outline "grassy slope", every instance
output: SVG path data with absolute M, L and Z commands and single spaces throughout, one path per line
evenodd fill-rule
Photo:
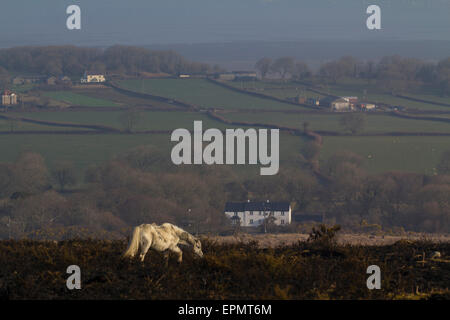
M 166 97 L 182 101 L 203 107 L 210 108 L 241 109 L 282 109 L 286 110 L 291 109 L 297 110 L 303 108 L 287 104 L 256 97 L 226 89 L 203 79 L 150 79 L 148 80 L 130 80 L 122 81 L 121 84 L 125 88 L 139 92 L 143 92 Z
M 180 111 L 176 112 L 152 111 L 141 111 L 138 124 L 135 129 L 139 131 L 154 130 L 173 130 L 179 128 L 192 128 L 195 120 L 201 120 L 205 128 L 212 127 L 210 128 L 226 129 L 225 125 L 217 121 L 211 119 L 204 114 L 192 112 L 184 112 Z M 122 130 L 123 126 L 120 121 L 121 116 L 126 111 L 74 111 L 72 112 L 42 112 L 24 113 L 23 116 L 28 118 L 40 120 L 93 125 L 101 125 L 113 127 Z
M 322 98 L 323 96 L 319 94 L 306 90 L 306 87 L 295 82 L 273 81 L 229 81 L 225 83 L 227 84 L 240 89 L 244 89 L 250 92 L 255 92 L 264 94 L 276 97 L 282 99 L 297 97 L 300 94 L 307 98 Z
M 73 91 L 76 93 L 98 99 L 112 101 L 118 104 L 129 107 L 134 106 L 153 106 L 168 109 L 174 109 L 173 105 L 150 99 L 139 98 L 127 95 L 119 92 L 111 88 L 93 89 L 84 89 Z
M 72 105 L 79 106 L 90 106 L 95 107 L 114 106 L 118 106 L 118 104 L 112 101 L 101 99 L 91 97 L 71 92 L 72 91 L 55 91 L 53 92 L 44 92 L 43 95 L 55 100 L 66 102 Z
M 241 112 L 237 113 L 231 113 L 223 115 L 227 119 L 237 121 L 242 121 L 272 124 L 302 129 L 304 122 L 309 122 L 311 130 L 320 130 L 345 132 L 338 123 L 343 114 L 299 114 L 277 113 L 250 113 Z M 450 123 L 405 119 L 386 115 L 372 114 L 367 114 L 367 124 L 364 133 L 371 133 L 396 132 L 446 132 L 450 133 Z
M 162 153 L 167 155 L 167 160 L 170 164 L 170 153 L 172 148 L 176 143 L 170 141 L 170 134 L 108 134 L 64 135 L 20 135 L 4 136 L 0 135 L 0 145 L 4 151 L 0 155 L 0 162 L 12 162 L 21 152 L 28 151 L 36 152 L 42 154 L 51 168 L 57 161 L 70 161 L 75 164 L 81 177 L 83 170 L 92 164 L 98 164 L 111 159 L 116 155 L 124 152 L 132 148 L 143 145 L 152 145 L 158 148 Z M 280 159 L 281 167 L 286 167 L 297 165 L 298 153 L 303 144 L 304 140 L 300 137 L 284 134 L 280 135 Z M 259 169 L 260 165 L 237 165 L 232 167 L 245 176 L 259 174 Z M 185 128 L 192 128 L 192 125 Z
M 400 171 L 432 174 L 436 173 L 436 166 L 439 161 L 441 155 L 444 151 L 449 149 L 449 137 L 324 137 L 324 143 L 321 155 L 321 160 L 326 159 L 334 153 L 338 151 L 346 150 L 354 152 L 366 158 L 365 165 L 368 170 L 373 173 L 379 173 L 389 171 Z
M 37 124 L 20 121 L 18 121 L 15 125 L 14 131 L 60 131 L 87 130 L 89 129 L 77 128 L 64 127 L 50 126 Z M 0 119 L 0 132 L 11 132 L 10 121 L 4 119 Z M 23 116 L 23 114 L 18 114 L 18 116 Z
M 167 147 L 167 143 L 170 139 L 165 135 L 130 135 L 110 134 L 104 135 L 100 134 L 84 135 L 26 135 L 0 136 L 0 144 L 4 151 L 0 155 L 0 162 L 12 162 L 21 152 L 28 151 L 40 153 L 46 159 L 47 163 L 51 168 L 54 163 L 61 161 L 68 161 L 73 162 L 80 171 L 92 164 L 97 164 L 110 159 L 116 154 L 140 145 L 156 145 L 161 148 Z
M 398 105 L 406 107 L 410 109 L 429 110 L 437 110 L 450 111 L 450 107 L 447 107 L 429 104 L 411 101 L 403 98 L 396 97 L 384 92 L 370 84 L 370 85 L 363 81 L 353 81 L 349 83 L 344 82 L 340 84 L 325 86 L 322 90 L 338 96 L 357 96 L 361 99 L 364 95 L 364 90 L 366 90 L 366 100 L 378 103 L 384 103 L 392 105 Z M 424 96 L 420 93 L 413 96 L 420 99 L 426 99 L 430 97 Z M 411 96 L 408 92 L 406 95 Z
M 154 144 L 169 155 L 171 147 L 170 137 L 166 135 L 107 135 L 72 136 L 42 135 L 6 136 L 0 137 L 0 144 L 5 151 L 0 155 L 0 161 L 13 161 L 19 152 L 28 150 L 42 153 L 51 164 L 59 160 L 72 160 L 80 170 L 92 163 L 97 163 L 110 159 L 114 155 L 139 145 Z M 399 170 L 428 173 L 434 173 L 434 169 L 443 150 L 448 149 L 449 137 L 325 137 L 322 160 L 338 150 L 350 150 L 361 154 L 365 157 L 372 155 L 372 159 L 368 160 L 367 167 L 372 172 Z M 258 106 L 266 108 L 282 105 L 283 109 L 294 106 L 274 103 L 270 101 L 236 93 L 200 79 L 181 80 L 177 79 L 154 79 L 144 81 L 144 89 L 156 94 L 167 95 L 190 102 L 200 102 L 206 104 L 220 102 L 229 108 L 250 106 L 252 103 L 261 102 Z M 304 121 L 310 122 L 310 128 L 314 130 L 341 130 L 338 123 L 339 115 L 286 114 L 280 113 L 249 113 L 241 112 L 224 115 L 229 119 L 282 125 L 301 128 Z M 142 112 L 141 120 L 136 130 L 172 130 L 178 128 L 192 128 L 193 120 L 203 120 L 205 128 L 212 127 L 221 129 L 231 127 L 209 119 L 205 115 L 185 112 Z M 382 115 L 368 116 L 367 132 L 405 131 L 414 132 L 449 132 L 449 125 L 445 123 L 401 119 Z M 79 111 L 77 112 L 44 112 L 20 114 L 27 117 L 58 122 L 105 125 L 121 128 L 119 117 L 121 112 Z M 280 143 L 282 168 L 298 164 L 299 151 L 304 141 L 299 137 L 282 135 Z M 63 128 L 21 123 L 17 130 L 71 130 Z M 100 95 L 96 101 L 108 101 L 106 91 L 87 93 L 91 96 Z M 267 83 L 255 82 L 257 86 L 281 87 L 280 83 Z M 0 131 L 9 131 L 8 123 L 0 120 Z M 139 85 L 136 81 L 123 82 L 131 87 Z M 138 102 L 146 103 L 144 99 Z M 249 101 L 251 104 L 241 104 Z

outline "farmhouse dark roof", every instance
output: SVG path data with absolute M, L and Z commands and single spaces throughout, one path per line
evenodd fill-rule
M 290 206 L 289 202 L 264 202 L 227 202 L 225 206 L 225 212 L 233 212 L 254 211 L 289 211 Z

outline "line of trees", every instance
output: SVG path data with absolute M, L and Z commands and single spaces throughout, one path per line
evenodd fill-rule
M 317 81 L 329 83 L 336 83 L 343 78 L 364 79 L 369 82 L 374 81 L 380 88 L 396 92 L 401 92 L 406 90 L 410 90 L 422 85 L 429 85 L 439 89 L 441 94 L 450 94 L 450 57 L 442 60 L 436 63 L 426 62 L 419 59 L 402 57 L 397 55 L 383 57 L 377 62 L 370 60 L 368 61 L 360 60 L 351 56 L 347 56 L 322 64 L 317 72 L 313 73 L 304 62 L 296 61 L 291 57 L 282 57 L 273 61 L 269 58 L 262 58 L 254 65 L 263 79 L 269 75 L 278 76 L 283 79 L 290 77 L 296 80 L 314 77 Z
M 287 79 L 289 77 L 296 80 L 301 80 L 310 77 L 312 73 L 308 66 L 304 62 L 300 62 L 291 57 L 281 57 L 273 61 L 271 58 L 264 57 L 256 62 L 255 66 L 256 70 L 260 73 L 262 79 L 264 79 L 270 74 L 277 75 L 283 79 Z
M 174 51 L 152 51 L 139 47 L 117 45 L 105 49 L 68 46 L 26 47 L 17 47 L 0 50 L 0 79 L 3 79 L 13 73 L 36 74 L 58 76 L 62 75 L 79 76 L 88 70 L 118 74 L 134 74 L 138 72 L 164 73 L 173 74 L 185 73 L 204 74 L 218 69 L 218 67 L 212 67 L 207 64 L 188 61 Z

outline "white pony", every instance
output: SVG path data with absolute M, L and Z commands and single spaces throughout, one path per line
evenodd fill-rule
M 140 259 L 143 263 L 146 254 L 150 248 L 151 248 L 160 252 L 165 252 L 166 259 L 168 258 L 169 250 L 177 254 L 179 263 L 182 263 L 182 252 L 178 245 L 179 244 L 188 245 L 192 246 L 194 251 L 199 257 L 203 256 L 200 239 L 199 240 L 184 230 L 170 223 L 165 223 L 159 226 L 153 223 L 154 224 L 143 224 L 134 228 L 127 250 L 122 256 L 132 258 L 139 252 L 140 254 Z

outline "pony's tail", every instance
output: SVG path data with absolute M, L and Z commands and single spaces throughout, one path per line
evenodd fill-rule
M 127 249 L 125 253 L 124 253 L 122 257 L 129 257 L 131 258 L 135 256 L 138 250 L 139 246 L 139 242 L 141 230 L 140 226 L 136 226 L 138 227 L 135 227 Z

